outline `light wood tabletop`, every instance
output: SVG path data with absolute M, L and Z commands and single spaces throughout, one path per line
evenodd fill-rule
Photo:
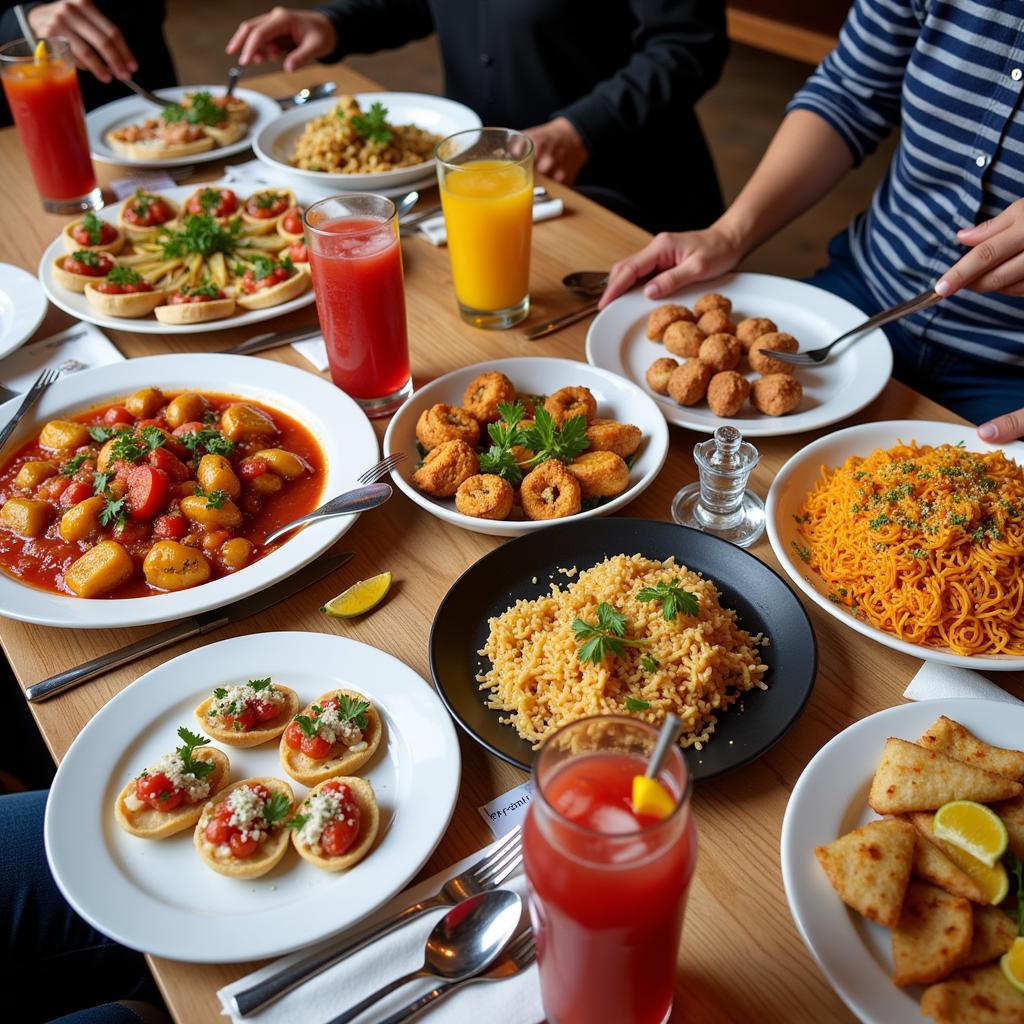
M 693 803 L 701 847 L 679 957 L 675 1018 L 700 1022 L 775 1021 L 849 1022 L 853 1020 L 806 951 L 788 910 L 780 873 L 779 852 L 781 822 L 790 791 L 810 758 L 831 737 L 857 719 L 903 701 L 901 693 L 921 663 L 867 640 L 804 600 L 819 642 L 819 671 L 813 695 L 794 727 L 767 755 L 748 767 L 698 788 Z M 308 630 L 341 634 L 391 652 L 428 679 L 428 635 L 434 611 L 453 580 L 500 541 L 443 524 L 398 493 L 386 506 L 362 517 L 340 544 L 356 556 L 344 569 L 283 604 L 211 636 L 211 640 L 271 630 Z M 518 329 L 500 333 L 475 330 L 458 319 L 446 251 L 413 236 L 403 241 L 412 365 L 416 385 L 463 365 L 500 357 L 543 354 L 584 360 L 585 322 L 539 342 L 527 342 Z M 559 279 L 569 270 L 602 269 L 645 242 L 647 234 L 572 192 L 546 181 L 565 201 L 566 215 L 536 227 L 531 274 L 532 324 L 572 309 L 577 302 L 563 290 Z M 0 641 L 22 687 L 140 638 L 155 629 L 66 631 L 1 620 Z M 66 221 L 42 212 L 14 129 L 0 131 L 0 180 L 5 181 L 4 230 L 0 235 L 0 259 L 35 272 L 41 254 Z M 489 755 L 460 732 L 464 773 L 454 820 L 423 872 L 431 874 L 486 844 L 491 837 L 476 808 L 525 779 L 522 773 Z M 57 761 L 92 715 L 121 689 L 154 666 L 207 641 L 184 643 L 31 708 L 46 743 Z M 212 1024 L 221 1018 L 215 991 L 255 965 L 196 965 L 153 959 L 150 963 L 172 1013 L 181 1024 Z M 691 452 L 698 435 L 672 427 L 669 459 L 656 482 L 622 514 L 667 520 L 674 491 L 697 476 Z M 334 621 L 319 614 L 318 607 L 349 584 L 388 568 L 397 582 L 386 603 L 366 618 Z M 107 332 L 127 358 L 172 351 L 217 352 L 258 331 L 231 330 L 206 335 L 162 336 Z M 888 419 L 958 420 L 947 410 L 894 381 L 852 423 Z M 329 76 L 348 92 L 375 86 L 342 66 L 252 79 L 244 84 L 278 96 Z M 763 496 L 782 463 L 820 433 L 759 440 L 761 459 L 751 486 Z M 68 317 L 52 307 L 37 336 L 44 337 L 68 325 Z M 316 319 L 311 307 L 272 324 L 283 329 Z M 286 347 L 265 356 L 311 369 L 301 356 Z M 1015 673 L 999 679 L 1014 694 L 1024 697 L 1024 676 Z M 779 568 L 765 538 L 751 550 L 769 565 Z M 99 167 L 104 184 L 127 172 Z M 203 179 L 215 176 L 218 165 L 204 165 Z M 380 437 L 387 421 L 374 421 Z

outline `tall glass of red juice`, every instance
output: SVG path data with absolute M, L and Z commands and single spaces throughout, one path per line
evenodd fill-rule
M 679 747 L 669 753 L 659 779 L 677 801 L 671 815 L 660 819 L 635 812 L 631 799 L 633 777 L 644 772 L 658 735 L 651 725 L 622 715 L 582 719 L 562 728 L 545 742 L 535 763 L 533 797 L 523 830 L 523 851 L 538 958 L 544 1008 L 550 1024 L 593 1024 L 599 1020 L 622 1024 L 658 1024 L 669 1019 L 687 893 L 695 866 L 697 841 L 690 810 L 690 779 Z
M 327 198 L 310 207 L 303 216 L 317 308 L 333 381 L 373 417 L 390 415 L 412 392 L 408 347 L 402 260 L 396 209 L 390 199 L 372 194 L 352 193 Z
M 24 151 L 45 209 L 51 213 L 66 214 L 101 208 L 103 202 L 91 161 L 82 100 L 75 66 L 68 41 L 59 37 L 44 40 L 46 52 L 37 56 L 26 40 L 20 39 L 0 47 L 0 77 Z

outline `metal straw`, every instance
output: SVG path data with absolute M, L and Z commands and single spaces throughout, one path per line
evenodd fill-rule
M 24 37 L 28 43 L 30 48 L 34 51 L 37 45 L 37 40 L 32 30 L 23 6 L 19 4 L 14 6 L 14 12 L 19 25 Z
M 659 773 L 665 758 L 669 750 L 675 744 L 682 729 L 682 723 L 675 715 L 668 713 L 661 729 L 644 776 L 651 779 L 656 779 Z

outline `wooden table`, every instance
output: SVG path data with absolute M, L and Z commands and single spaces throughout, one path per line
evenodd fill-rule
M 699 788 L 694 799 L 701 850 L 680 952 L 675 1019 L 701 1022 L 782 1021 L 848 1022 L 853 1019 L 820 973 L 798 935 L 787 906 L 779 868 L 780 828 L 789 793 L 806 763 L 826 741 L 854 721 L 897 702 L 920 663 L 862 638 L 806 601 L 819 643 L 820 665 L 815 692 L 797 723 L 778 745 L 754 765 Z M 384 508 L 363 517 L 345 536 L 341 545 L 357 553 L 350 566 L 291 600 L 210 639 L 261 631 L 302 630 L 336 632 L 391 652 L 429 679 L 427 640 L 433 613 L 452 581 L 498 541 L 443 524 L 398 494 Z M 585 325 L 578 325 L 541 342 L 526 342 L 518 330 L 496 333 L 475 330 L 458 320 L 446 252 L 414 237 L 403 242 L 413 374 L 417 386 L 455 368 L 486 359 L 520 355 L 547 355 L 584 359 Z M 604 268 L 646 242 L 647 234 L 573 193 L 547 182 L 566 202 L 566 215 L 535 230 L 531 284 L 533 322 L 567 310 L 575 304 L 559 284 L 569 270 Z M 1 620 L 0 641 L 22 686 L 143 637 L 154 629 L 61 631 Z M 42 212 L 13 128 L 0 132 L 0 179 L 6 183 L 5 229 L 0 238 L 0 259 L 35 271 L 42 252 L 65 222 Z M 522 773 L 489 755 L 460 732 L 464 768 L 459 803 L 450 828 L 423 872 L 429 875 L 486 844 L 491 838 L 476 808 L 525 779 Z M 180 645 L 31 709 L 52 755 L 58 760 L 94 713 L 126 685 L 156 665 L 206 641 Z M 254 965 L 194 965 L 153 958 L 152 969 L 177 1022 L 212 1024 L 221 1019 L 215 991 Z M 697 435 L 672 427 L 669 459 L 656 482 L 625 510 L 627 515 L 667 520 L 674 491 L 697 476 L 691 454 Z M 352 621 L 327 620 L 316 609 L 348 584 L 389 567 L 397 582 L 387 603 L 368 617 Z M 110 331 L 114 343 L 128 358 L 170 351 L 219 351 L 256 332 L 239 330 L 172 338 Z M 957 421 L 952 413 L 894 381 L 854 422 L 913 418 Z M 763 496 L 784 461 L 816 435 L 760 440 L 762 457 L 752 484 Z M 276 96 L 325 77 L 321 68 L 290 75 L 276 74 L 247 83 Z M 331 70 L 342 91 L 375 88 L 369 81 L 341 67 Z M 44 337 L 66 326 L 69 318 L 52 307 L 38 335 Z M 766 563 L 779 568 L 765 538 L 752 549 Z M 310 369 L 290 348 L 267 356 Z M 1024 676 L 1002 676 L 1000 682 L 1024 697 Z M 309 321 L 310 309 L 273 324 L 282 328 Z M 118 175 L 103 167 L 105 182 Z M 374 422 L 381 437 L 386 421 Z

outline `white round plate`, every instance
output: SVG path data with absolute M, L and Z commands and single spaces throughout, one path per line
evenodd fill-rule
M 46 314 L 47 308 L 47 297 L 37 278 L 21 268 L 10 264 L 0 263 L 0 359 L 18 348 L 33 335 Z
M 460 754 L 454 726 L 430 684 L 394 657 L 354 640 L 320 633 L 286 632 L 239 636 L 179 656 L 144 675 L 102 707 L 69 748 L 53 782 L 46 808 L 44 835 L 48 861 L 58 886 L 78 913 L 100 931 L 126 946 L 156 955 L 189 962 L 236 962 L 281 955 L 352 926 L 406 886 L 426 861 L 445 832 L 459 792 Z M 117 795 L 129 779 L 180 744 L 175 732 L 181 724 L 200 732 L 193 710 L 218 686 L 266 676 L 297 691 L 303 705 L 328 690 L 343 687 L 363 692 L 382 713 L 385 742 L 360 774 L 372 783 L 381 813 L 380 832 L 372 852 L 348 872 L 328 873 L 306 862 L 290 847 L 280 865 L 263 878 L 242 881 L 219 875 L 203 864 L 194 848 L 192 829 L 156 842 L 125 834 L 115 822 L 113 808 Z M 309 791 L 286 775 L 280 765 L 277 740 L 248 750 L 215 743 L 231 758 L 231 780 L 270 775 L 288 781 L 299 800 Z
M 89 303 L 84 294 L 73 292 L 56 283 L 53 273 L 53 261 L 65 253 L 62 236 L 58 236 L 47 248 L 40 259 L 38 274 L 48 298 L 57 306 L 77 319 L 92 323 L 100 327 L 146 334 L 199 334 L 248 326 L 284 315 L 314 303 L 315 299 L 312 287 L 292 300 L 261 310 L 246 310 L 220 320 L 191 324 L 174 325 L 161 323 L 152 315 L 139 318 L 128 318 L 108 316 L 99 312 Z M 214 187 L 229 187 L 243 198 L 259 190 L 257 185 L 225 180 L 221 182 L 202 183 Z M 193 184 L 157 190 L 162 195 L 179 202 L 191 195 L 200 186 Z M 119 211 L 125 200 L 107 207 L 98 212 L 98 216 L 116 226 Z M 308 193 L 296 196 L 301 203 L 312 202 Z
M 814 855 L 814 849 L 877 818 L 865 802 L 887 738 L 896 737 L 914 741 L 943 714 L 957 721 L 985 742 L 1018 750 L 1024 731 L 1024 706 L 978 698 L 932 700 L 892 707 L 854 723 L 827 743 L 806 766 L 791 794 L 782 824 L 781 845 L 782 876 L 791 912 L 803 940 L 835 991 L 864 1024 L 920 1024 L 920 987 L 900 989 L 891 982 L 891 932 L 847 908 L 832 887 Z
M 121 155 L 106 143 L 106 134 L 114 128 L 142 122 L 148 118 L 160 116 L 160 109 L 141 97 L 134 94 L 90 111 L 85 117 L 92 159 L 100 163 L 152 169 L 194 165 L 223 159 L 248 150 L 259 132 L 280 114 L 280 107 L 277 102 L 262 93 L 243 88 L 236 88 L 234 95 L 248 103 L 252 109 L 253 116 L 244 135 L 233 143 L 197 154 L 185 155 L 158 160 L 138 160 Z M 154 90 L 156 96 L 179 102 L 188 92 L 207 91 L 216 96 L 224 93 L 224 84 L 180 86 Z
M 949 650 L 910 643 L 855 617 L 845 608 L 829 600 L 826 583 L 801 559 L 794 557 L 794 545 L 800 541 L 795 519 L 808 493 L 821 478 L 821 466 L 838 467 L 851 455 L 868 456 L 874 449 L 888 449 L 901 442 L 932 446 L 962 444 L 969 450 L 980 452 L 1002 449 L 1008 457 L 1024 467 L 1024 444 L 1015 442 L 1004 446 L 989 445 L 980 440 L 974 428 L 950 423 L 905 420 L 863 424 L 831 433 L 804 447 L 789 459 L 774 478 L 766 500 L 767 531 L 771 545 L 783 569 L 798 587 L 823 610 L 850 628 L 886 646 L 916 658 L 981 671 L 1024 671 L 1024 657 L 1004 655 L 978 656 L 959 655 Z
M 371 425 L 354 401 L 322 378 L 291 366 L 251 357 L 214 354 L 174 354 L 133 359 L 64 376 L 48 389 L 22 421 L 6 448 L 12 454 L 51 418 L 83 411 L 126 396 L 142 387 L 154 385 L 170 391 L 196 389 L 254 399 L 287 413 L 305 425 L 317 440 L 325 455 L 326 473 L 322 495 L 324 500 L 359 485 L 356 477 L 378 461 L 378 445 Z M 0 615 L 36 624 L 73 628 L 108 628 L 136 626 L 192 616 L 240 599 L 282 580 L 324 552 L 350 528 L 358 517 L 343 517 L 320 521 L 292 534 L 278 549 L 238 572 L 180 592 L 121 599 L 85 599 L 33 588 L 0 571 Z M 22 402 L 20 396 L 0 405 L 0 426 L 8 422 Z
M 410 187 L 433 183 L 434 159 L 410 166 L 382 172 L 364 173 L 335 173 L 311 171 L 294 167 L 290 162 L 295 145 L 308 122 L 333 110 L 337 106 L 338 97 L 330 97 L 293 108 L 282 114 L 258 133 L 253 143 L 255 155 L 274 172 L 275 178 L 286 178 L 317 191 L 324 196 L 341 191 L 407 191 Z M 443 138 L 459 131 L 481 127 L 482 121 L 470 108 L 449 99 L 424 94 L 393 92 L 355 93 L 355 98 L 365 113 L 373 102 L 381 102 L 388 109 L 387 120 L 393 124 L 411 124 Z
M 615 300 L 593 320 L 586 338 L 587 361 L 632 380 L 654 399 L 670 424 L 709 433 L 725 423 L 733 424 L 747 437 L 788 435 L 821 428 L 851 416 L 872 401 L 882 391 L 891 374 L 892 356 L 888 340 L 879 329 L 840 348 L 827 363 L 814 367 L 799 367 L 796 374 L 803 387 L 803 398 L 797 410 L 783 417 L 765 416 L 748 402 L 737 416 L 729 419 L 715 416 L 704 402 L 692 407 L 681 406 L 668 397 L 656 394 L 646 383 L 645 372 L 658 357 L 671 356 L 662 345 L 646 339 L 647 315 L 666 301 L 691 306 L 706 292 L 720 292 L 732 300 L 735 320 L 759 316 L 771 318 L 781 331 L 794 335 L 804 350 L 822 347 L 868 317 L 843 298 L 804 283 L 772 275 L 737 273 L 712 282 L 705 282 L 658 301 L 645 298 L 638 289 Z M 759 376 L 747 368 L 746 376 L 752 381 Z
M 438 518 L 474 532 L 505 537 L 519 536 L 559 523 L 606 516 L 632 502 L 652 483 L 666 460 L 668 449 L 668 429 L 654 402 L 635 385 L 611 373 L 573 360 L 542 357 L 517 357 L 468 366 L 439 377 L 410 397 L 392 418 L 383 441 L 385 456 L 401 451 L 408 457 L 391 473 L 395 483 L 410 499 Z M 522 519 L 495 521 L 462 515 L 455 508 L 454 499 L 436 499 L 416 489 L 411 478 L 421 460 L 417 451 L 415 426 L 422 411 L 438 403 L 460 406 L 468 383 L 487 370 L 504 373 L 522 394 L 549 394 L 565 386 L 585 386 L 593 393 L 598 405 L 598 416 L 638 426 L 644 435 L 630 472 L 630 486 L 624 493 L 595 508 L 564 519 L 541 521 Z M 481 444 L 487 436 L 483 430 Z

